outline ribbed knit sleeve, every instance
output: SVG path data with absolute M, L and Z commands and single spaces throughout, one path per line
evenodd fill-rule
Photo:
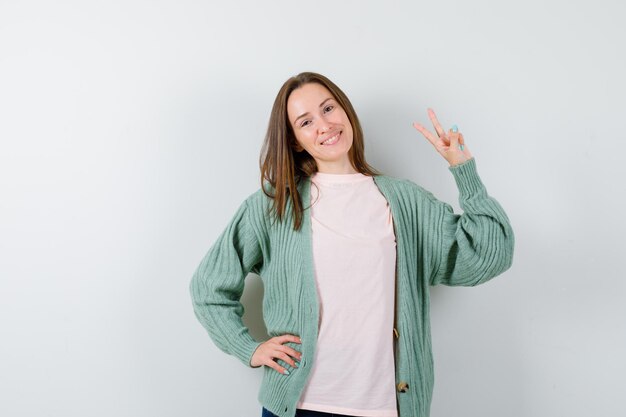
M 218 348 L 226 353 L 234 356 L 250 368 L 250 360 L 255 350 L 263 342 L 257 342 L 249 333 L 242 321 L 245 307 L 239 302 L 244 289 L 244 281 L 249 272 L 257 272 L 262 262 L 262 253 L 256 236 L 249 221 L 247 199 L 240 206 L 227 226 L 210 248 L 197 268 L 191 280 L 189 288 L 196 316 Z
M 433 254 L 437 272 L 431 277 L 431 285 L 441 284 L 451 286 L 474 286 L 485 282 L 507 270 L 512 265 L 514 249 L 514 234 L 507 215 L 499 203 L 489 195 L 477 172 L 475 159 L 471 158 L 463 163 L 448 167 L 455 179 L 459 192 L 459 201 L 464 214 L 455 214 L 451 206 L 444 202 L 436 201 L 439 212 L 436 219 L 434 240 L 438 240 Z

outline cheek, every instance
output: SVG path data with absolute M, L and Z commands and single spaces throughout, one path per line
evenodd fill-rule
M 303 136 L 305 141 L 309 143 L 314 142 L 316 141 L 317 137 L 317 136 L 316 132 L 312 129 L 306 131 Z
M 314 140 L 308 132 L 298 132 L 300 133 L 296 135 L 296 139 L 301 146 L 303 147 L 307 147 L 311 146 L 311 141 Z
M 343 121 L 343 124 L 350 128 L 351 130 L 351 124 L 349 119 L 346 113 L 344 112 L 342 117 Z

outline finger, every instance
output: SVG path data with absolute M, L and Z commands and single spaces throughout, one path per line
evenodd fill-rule
M 300 361 L 302 356 L 301 352 L 298 351 L 286 345 L 277 345 L 276 348 L 278 351 L 282 352 L 287 355 L 291 355 L 295 360 Z
M 288 373 L 287 369 L 278 364 L 276 361 L 272 360 L 271 360 L 265 365 L 267 366 L 273 369 L 274 369 L 281 374 L 287 375 Z
M 455 142 L 451 142 L 451 146 L 454 146 L 463 152 L 465 150 L 465 146 L 462 140 L 462 134 L 458 132 L 454 133 L 450 132 L 449 136 L 454 136 L 453 140 Z
M 276 342 L 282 344 L 288 342 L 301 343 L 301 340 L 298 336 L 290 334 L 282 334 L 284 335 L 276 336 L 275 338 Z
M 436 147 L 439 145 L 440 139 L 441 138 L 435 138 L 435 136 L 429 131 L 418 123 L 413 123 L 413 126 L 419 131 L 430 141 L 432 145 Z
M 284 353 L 285 352 L 293 357 L 297 360 L 301 360 L 302 355 L 301 352 L 297 351 L 297 350 L 285 345 L 281 345 L 281 349 Z
M 435 114 L 433 109 L 429 108 L 428 109 L 428 114 L 434 126 L 439 137 L 445 136 L 445 132 L 438 120 L 437 116 Z
M 453 136 L 458 143 L 459 139 L 460 133 L 456 132 L 453 132 L 451 128 L 450 130 L 447 134 L 447 137 L 450 139 L 452 139 Z
M 279 358 L 290 365 L 295 368 L 296 367 L 295 362 L 290 356 L 283 352 L 279 352 L 281 351 L 277 352 L 276 353 L 276 358 Z
M 266 352 L 265 355 L 267 355 L 264 361 L 264 364 L 282 374 L 288 375 L 289 373 L 287 369 L 278 362 L 279 359 L 283 359 L 283 353 L 278 350 L 278 346 L 279 347 L 283 345 L 278 345 L 269 352 Z M 287 362 L 289 361 L 284 361 Z
M 449 146 L 450 142 L 449 134 L 444 131 L 441 135 L 440 138 L 440 140 L 443 146 Z
M 457 133 L 451 133 L 449 134 L 450 142 L 450 146 L 456 148 L 454 149 L 458 149 L 459 143 L 459 134 Z

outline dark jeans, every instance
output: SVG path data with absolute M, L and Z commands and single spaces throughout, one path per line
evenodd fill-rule
M 328 413 L 319 411 L 311 410 L 300 409 L 296 409 L 295 417 L 355 417 L 353 416 L 346 415 L 340 414 Z M 262 417 L 278 417 L 264 407 L 262 407 Z

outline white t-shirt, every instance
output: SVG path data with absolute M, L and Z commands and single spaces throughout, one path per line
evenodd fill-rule
M 396 243 L 390 207 L 371 176 L 360 174 L 333 174 L 317 172 L 311 176 L 311 219 L 314 268 L 320 308 L 319 333 L 313 366 L 303 392 L 296 407 L 330 413 L 375 417 L 398 417 L 397 412 L 393 347 L 394 303 L 396 256 Z

